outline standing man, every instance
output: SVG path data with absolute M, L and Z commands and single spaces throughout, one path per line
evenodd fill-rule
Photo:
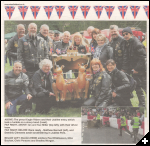
M 53 42 L 54 38 L 54 31 L 50 30 L 49 31 L 49 36 L 52 40 Z
M 94 29 L 94 27 L 93 26 L 89 26 L 87 29 L 87 31 L 90 37 L 92 38 L 92 32 Z
M 134 116 L 132 120 L 131 119 L 131 124 L 133 129 L 134 141 L 132 142 L 136 143 L 136 140 L 140 141 L 140 140 L 137 136 L 139 130 L 139 126 L 143 125 L 142 124 L 142 121 L 141 123 L 139 116 L 138 118 L 137 114 L 134 114 Z
M 48 59 L 48 49 L 46 45 L 46 41 L 43 38 L 36 35 L 37 31 L 37 25 L 34 23 L 30 23 L 28 27 L 28 34 L 20 39 L 19 38 L 18 44 L 18 48 L 17 52 L 18 54 L 17 59 L 21 61 L 23 68 L 22 72 L 27 74 L 29 78 L 30 90 L 31 90 L 33 95 L 34 95 L 34 91 L 32 87 L 31 89 L 31 79 L 34 74 L 38 69 L 39 71 L 39 62 L 44 59 Z M 29 104 L 28 102 L 29 110 L 31 110 L 32 106 L 32 102 L 30 102 Z
M 146 53 L 145 48 L 142 43 L 137 39 L 139 38 L 134 37 L 132 33 L 131 28 L 127 27 L 123 29 L 122 33 L 124 37 L 125 41 L 124 42 L 125 51 L 123 60 L 123 64 L 122 69 L 126 71 L 130 74 L 132 74 L 132 77 L 136 80 L 137 84 L 136 88 L 135 89 L 137 95 L 139 100 L 139 106 L 144 106 L 145 108 L 145 97 L 143 91 L 144 90 L 146 93 Z M 143 90 L 142 89 L 143 87 Z
M 120 37 L 118 27 L 117 25 L 111 25 L 109 29 L 110 29 L 111 41 L 109 44 L 113 49 L 113 59 L 116 63 L 116 65 L 117 69 L 121 70 L 122 68 L 123 56 L 124 52 L 123 43 L 124 39 L 121 35 Z
M 40 33 L 36 36 L 39 36 L 43 38 L 46 42 L 46 46 L 48 47 L 49 53 L 49 59 L 51 59 L 51 57 L 52 51 L 49 50 L 53 48 L 53 46 L 52 39 L 48 36 L 49 34 L 49 26 L 45 24 L 44 24 L 42 25 L 41 25 L 40 29 Z
M 96 123 L 98 128 L 100 128 L 100 112 L 98 112 L 97 115 L 96 120 L 98 121 Z
M 28 76 L 26 74 L 22 73 L 22 64 L 18 61 L 17 61 L 14 63 L 13 70 L 5 74 L 5 106 L 8 115 L 13 115 L 17 113 L 16 108 L 17 104 L 20 103 L 21 105 L 19 109 L 19 113 L 22 113 L 24 103 L 32 98 L 32 96 L 28 88 L 29 83 Z M 26 92 L 25 93 L 24 95 L 22 91 Z M 27 108 L 24 108 L 24 113 L 26 109 Z
M 119 136 L 122 136 L 122 128 L 124 128 L 126 132 L 130 134 L 132 139 L 132 134 L 127 128 L 126 119 L 123 112 L 122 114 L 121 112 L 121 117 L 122 115 L 121 120 L 120 132 Z
M 31 79 L 33 75 L 39 68 L 39 62 L 44 59 L 48 59 L 48 49 L 46 45 L 46 43 L 44 39 L 36 35 L 37 29 L 37 25 L 34 23 L 30 23 L 28 27 L 28 34 L 20 39 L 19 38 L 18 44 L 18 48 L 17 52 L 18 54 L 17 58 L 22 62 L 23 68 L 23 72 L 27 74 L 29 78 L 30 79 Z
M 17 60 L 17 52 L 18 44 L 18 40 L 25 35 L 25 28 L 23 24 L 18 24 L 17 27 L 17 34 L 9 40 L 7 47 L 7 54 L 10 59 L 11 57 L 11 61 L 13 62 Z
M 54 41 L 52 42 L 60 41 L 60 35 L 59 31 L 56 30 L 54 33 Z

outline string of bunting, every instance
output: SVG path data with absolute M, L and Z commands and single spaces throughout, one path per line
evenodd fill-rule
M 45 11 L 47 18 L 50 19 L 53 9 L 55 7 L 55 9 L 59 19 L 60 19 L 62 15 L 65 8 L 65 6 L 47 6 L 43 6 L 43 8 Z M 98 18 L 99 20 L 103 10 L 103 7 L 106 11 L 106 13 L 109 19 L 111 19 L 111 17 L 115 8 L 115 6 L 93 6 L 93 8 L 95 11 Z M 24 21 L 29 6 L 18 6 L 18 9 Z M 131 12 L 132 14 L 134 19 L 136 19 L 137 16 L 141 6 L 130 6 Z M 11 19 L 11 15 L 12 17 L 14 10 L 15 12 L 15 6 L 5 6 L 5 9 L 9 19 Z M 31 11 L 33 15 L 33 16 L 35 20 L 40 10 L 41 6 L 30 6 Z M 128 10 L 128 6 L 118 6 L 118 9 L 121 15 L 122 19 L 124 19 L 127 11 Z M 91 6 L 80 6 L 84 19 L 86 19 L 87 16 L 89 11 L 90 11 Z M 68 6 L 68 8 L 73 19 L 74 19 L 78 9 L 78 6 Z M 148 18 L 149 20 L 149 6 L 144 4 L 143 9 L 145 11 L 146 15 Z

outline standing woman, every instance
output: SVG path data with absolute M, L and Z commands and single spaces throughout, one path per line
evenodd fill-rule
M 78 51 L 78 53 L 85 54 L 87 53 L 87 49 L 86 48 L 88 47 L 84 41 L 83 40 L 82 35 L 78 32 L 76 33 L 75 33 L 73 37 L 71 46 L 76 47 L 77 47 Z
M 97 44 L 98 44 L 96 48 L 95 52 L 93 56 L 93 58 L 98 58 L 101 62 L 104 68 L 106 68 L 106 64 L 107 60 L 112 59 L 113 59 L 113 48 L 107 45 L 109 44 L 106 44 L 106 36 L 102 34 L 98 34 L 96 38 Z
M 92 39 L 90 43 L 90 51 L 93 55 L 95 52 L 95 50 L 98 44 L 97 43 L 96 39 L 97 35 L 101 33 L 101 31 L 99 29 L 95 28 L 94 29 L 92 32 Z
M 103 67 L 99 59 L 94 58 L 91 62 L 90 66 L 91 72 L 92 76 L 93 74 L 93 79 L 90 80 L 89 86 L 89 90 L 93 96 L 94 97 L 92 97 L 88 99 L 84 102 L 84 106 L 95 106 L 93 105 L 100 107 L 107 107 L 109 105 L 111 98 L 111 79 L 110 74 L 109 76 Z

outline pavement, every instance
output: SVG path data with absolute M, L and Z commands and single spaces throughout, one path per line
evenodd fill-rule
M 110 127 L 103 127 L 99 128 L 99 129 L 94 127 L 90 128 L 87 127 L 87 122 L 85 122 L 86 117 L 82 118 L 82 143 L 85 144 L 85 143 L 90 144 L 134 144 L 133 141 L 133 137 L 131 138 L 129 134 L 124 131 L 122 131 L 122 137 L 118 135 L 121 132 L 119 131 L 121 130 Z M 143 136 L 138 134 L 138 136 L 141 140 L 143 137 Z

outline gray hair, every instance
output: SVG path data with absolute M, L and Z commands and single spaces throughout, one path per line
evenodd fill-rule
M 109 27 L 110 30 L 115 29 L 118 31 L 118 26 L 116 25 L 110 25 L 110 29 Z
M 50 33 L 54 34 L 54 31 L 53 30 L 49 30 L 49 34 Z
M 49 31 L 49 26 L 45 24 L 43 24 L 42 26 L 41 24 L 40 30 L 44 27 L 48 28 Z
M 28 29 L 29 29 L 31 25 L 35 25 L 37 29 L 37 25 L 35 23 L 31 23 L 28 25 Z
M 64 37 L 64 34 L 69 34 L 70 37 L 70 32 L 69 31 L 65 31 L 63 34 Z
M 94 27 L 93 26 L 89 26 L 87 29 L 87 31 L 90 30 L 94 30 Z
M 15 65 L 16 64 L 21 64 L 22 65 L 21 61 L 18 60 L 14 62 L 14 67 Z
M 20 26 L 24 28 L 26 27 L 22 24 L 18 24 L 17 26 L 17 30 Z
M 39 64 L 39 68 L 42 69 L 43 65 L 50 65 L 50 68 L 52 68 L 52 61 L 48 59 L 43 59 Z

